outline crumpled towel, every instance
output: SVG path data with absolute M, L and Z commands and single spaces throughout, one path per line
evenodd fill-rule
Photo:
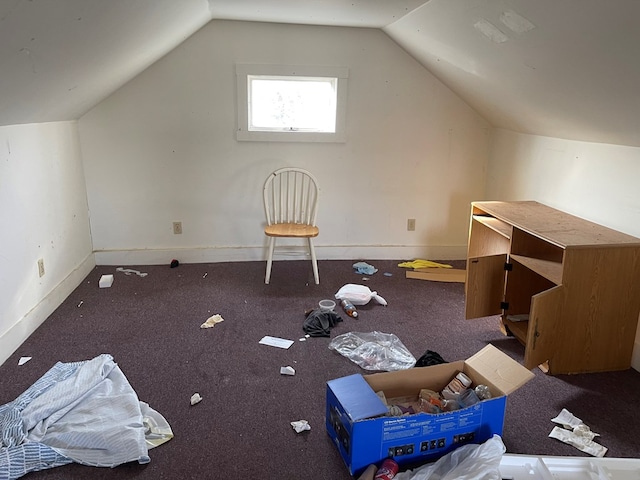
M 409 268 L 452 268 L 452 266 L 447 264 L 443 264 L 431 261 L 429 260 L 417 259 L 413 261 L 403 262 L 398 264 L 398 267 Z
M 378 269 L 371 265 L 365 262 L 358 262 L 353 264 L 353 268 L 355 269 L 355 273 L 371 275 L 377 273 Z
M 342 318 L 339 315 L 332 311 L 326 311 L 319 309 L 311 312 L 307 317 L 303 325 L 303 331 L 312 337 L 330 337 L 330 329 L 334 327 L 337 323 L 342 322 Z

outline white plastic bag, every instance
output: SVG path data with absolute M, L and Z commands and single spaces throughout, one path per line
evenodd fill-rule
M 372 292 L 367 286 L 355 284 L 346 284 L 339 289 L 335 296 L 336 299 L 341 300 L 345 299 L 349 301 L 354 305 L 365 305 L 373 298 L 380 304 L 386 306 L 388 302 L 374 291 Z
M 499 468 L 502 457 L 506 450 L 500 436 L 494 434 L 492 438 L 488 440 L 483 444 L 472 444 L 464 445 L 454 450 L 433 463 L 424 465 L 416 469 L 398 473 L 393 480 L 497 480 L 501 479 Z
M 355 332 L 350 332 L 335 337 L 330 343 L 328 348 L 336 351 L 349 359 L 364 369 L 369 370 L 392 371 L 412 368 L 416 362 L 415 358 L 402 343 L 396 335 L 374 331 L 369 333 Z

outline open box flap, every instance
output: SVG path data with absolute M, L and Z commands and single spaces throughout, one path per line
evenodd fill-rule
M 465 363 L 471 370 L 476 372 L 489 381 L 504 394 L 508 394 L 514 391 L 526 383 L 535 376 L 532 372 L 492 345 L 490 344 L 481 350 L 468 359 Z
M 328 381 L 327 384 L 343 407 L 346 414 L 355 422 L 363 419 L 375 417 L 387 414 L 388 412 L 387 408 L 382 401 L 370 387 L 361 374 L 355 374 L 348 376 Z

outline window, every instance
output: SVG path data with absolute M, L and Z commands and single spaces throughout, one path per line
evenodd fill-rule
M 298 66 L 238 65 L 236 69 L 238 92 L 238 118 L 237 139 L 243 141 L 327 142 L 345 142 L 345 111 L 348 73 L 346 68 Z

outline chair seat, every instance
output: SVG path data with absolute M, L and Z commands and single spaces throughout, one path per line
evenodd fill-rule
M 301 237 L 305 238 L 318 236 L 319 232 L 319 228 L 315 226 L 303 224 L 289 223 L 276 223 L 265 227 L 265 233 L 267 236 L 278 237 Z

